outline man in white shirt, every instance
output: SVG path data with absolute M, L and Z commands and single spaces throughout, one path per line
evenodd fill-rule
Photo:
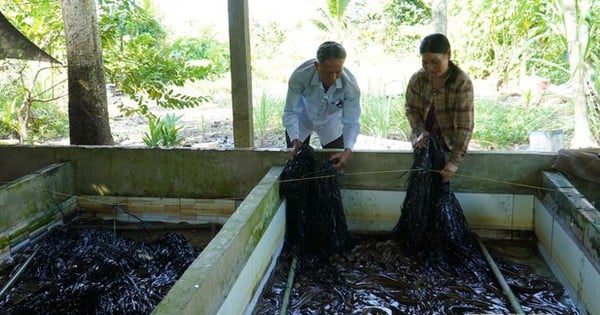
M 361 114 L 360 101 L 360 90 L 353 74 L 343 66 L 346 56 L 346 52 L 342 45 L 336 42 L 328 41 L 320 45 L 317 51 L 317 58 L 308 60 L 295 69 L 288 82 L 288 89 L 282 121 L 286 131 L 286 139 L 287 147 L 292 149 L 291 158 L 294 158 L 299 147 L 304 143 L 309 143 L 312 131 L 316 132 L 323 148 L 337 148 L 345 150 L 332 155 L 330 160 L 335 161 L 334 168 L 341 169 L 348 163 L 360 129 L 359 119 Z

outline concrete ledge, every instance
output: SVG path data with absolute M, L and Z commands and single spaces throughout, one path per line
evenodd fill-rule
M 570 229 L 574 236 L 584 247 L 584 249 L 590 256 L 593 261 L 600 262 L 600 211 L 593 206 L 561 173 L 555 172 L 543 172 L 543 186 L 550 189 L 543 191 L 543 195 L 542 202 L 546 208 L 551 210 L 563 221 L 564 225 Z
M 161 302 L 156 307 L 152 314 L 215 314 L 228 295 L 250 256 L 254 251 L 282 202 L 279 196 L 279 186 L 278 179 L 281 172 L 281 167 L 272 167 L 260 182 L 250 193 L 218 233 L 186 271 Z M 257 272 L 261 275 L 265 272 L 266 266 Z
M 0 167 L 0 182 L 25 174 L 49 164 L 70 160 L 74 167 L 76 195 L 85 195 L 207 199 L 244 198 L 272 166 L 283 165 L 290 155 L 285 149 L 277 150 L 244 149 L 216 150 L 189 148 L 159 149 L 122 147 L 80 146 L 49 147 L 37 146 L 0 146 L 0 165 L 9 167 Z M 540 186 L 541 170 L 550 168 L 556 159 L 556 154 L 550 153 L 515 152 L 470 152 L 453 180 L 452 184 L 454 192 L 497 193 L 535 195 L 537 190 L 522 185 Z M 345 170 L 350 176 L 339 177 L 341 187 L 347 189 L 405 191 L 407 177 L 406 171 L 410 169 L 413 159 L 413 152 L 388 150 L 384 151 L 357 151 L 352 154 L 352 161 Z M 319 150 L 315 151 L 320 158 L 328 158 L 335 150 Z

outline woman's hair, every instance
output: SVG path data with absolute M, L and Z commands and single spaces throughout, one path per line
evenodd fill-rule
M 329 59 L 340 59 L 345 60 L 346 56 L 346 51 L 342 45 L 336 42 L 332 41 L 326 41 L 320 45 L 317 51 L 317 60 L 320 64 Z
M 419 50 L 420 54 L 428 53 L 447 54 L 450 50 L 450 43 L 446 36 L 440 33 L 435 33 L 425 37 L 421 42 Z M 455 81 L 458 75 L 459 69 L 453 61 L 449 60 L 448 67 L 448 78 L 445 83 L 446 88 Z

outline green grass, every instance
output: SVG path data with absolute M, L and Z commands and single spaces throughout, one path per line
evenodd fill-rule
M 473 140 L 477 141 L 485 149 L 491 150 L 496 149 L 508 149 L 516 145 L 524 143 L 528 143 L 528 139 L 530 131 L 539 131 L 562 130 L 567 136 L 566 143 L 573 130 L 573 107 L 571 103 L 556 104 L 551 106 L 526 106 L 515 104 L 506 104 L 484 99 L 475 99 L 475 127 L 473 135 Z
M 401 96 L 397 97 L 393 97 L 377 94 L 366 94 L 362 96 L 361 103 L 362 112 L 360 120 L 361 124 L 361 133 L 366 135 L 383 138 L 389 138 L 406 141 L 408 140 L 410 133 L 410 128 L 404 113 L 404 98 Z

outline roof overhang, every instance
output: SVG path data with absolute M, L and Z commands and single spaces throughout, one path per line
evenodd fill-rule
M 60 64 L 60 62 L 44 51 L 31 41 L 10 23 L 4 15 L 0 11 L 0 59 L 5 59 L 9 58 L 30 60 L 51 62 Z

